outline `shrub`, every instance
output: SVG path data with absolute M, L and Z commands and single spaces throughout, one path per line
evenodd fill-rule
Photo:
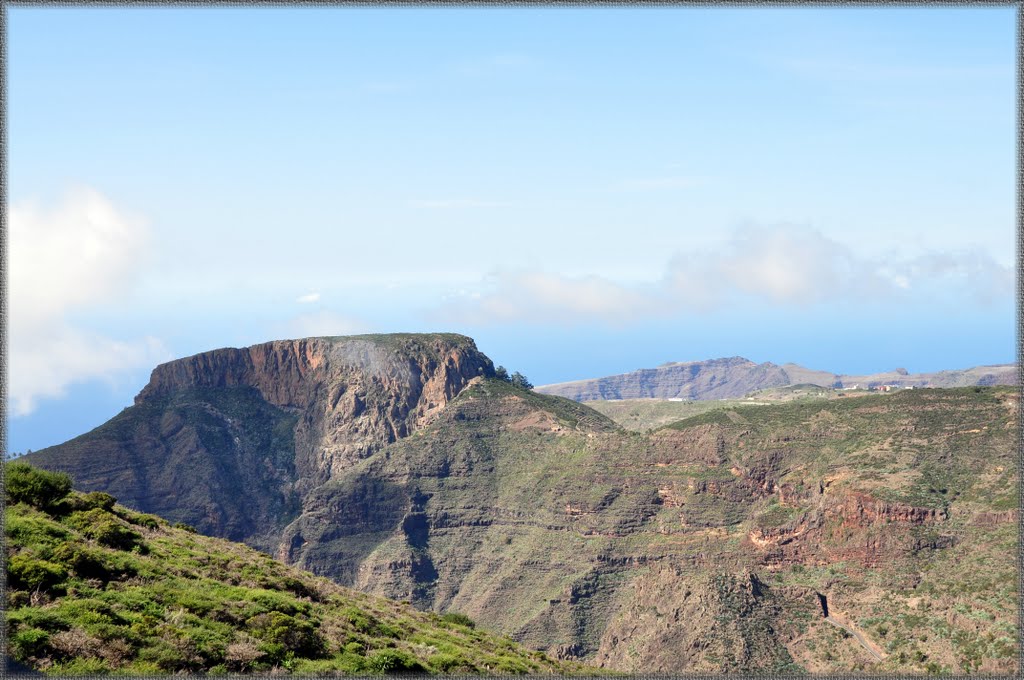
M 345 620 L 358 632 L 371 635 L 375 635 L 378 629 L 379 623 L 377 619 L 368 613 L 353 607 L 347 607 L 341 613 Z
M 296 655 L 309 658 L 318 658 L 326 652 L 326 645 L 318 630 L 312 623 L 276 611 L 251 617 L 246 624 L 251 633 L 264 643 L 259 647 L 273 661 L 280 662 L 288 651 Z
M 13 627 L 22 626 L 28 628 L 36 628 L 51 632 L 70 629 L 70 624 L 67 619 L 50 609 L 34 607 L 25 607 L 12 611 L 7 612 L 7 623 Z
M 8 509 L 5 518 L 5 532 L 8 538 L 13 542 L 8 545 L 32 546 L 37 549 L 59 545 L 68 538 L 69 532 L 62 526 L 56 522 L 38 514 L 32 515 L 24 514 Z
M 29 554 L 19 553 L 10 558 L 7 565 L 10 584 L 15 588 L 30 590 L 34 590 L 38 588 L 49 588 L 61 583 L 67 578 L 67 571 L 62 565 L 39 559 Z
M 142 514 L 140 513 L 129 518 L 129 521 L 137 525 L 145 527 L 149 529 L 158 529 L 160 525 L 160 521 L 158 517 L 150 514 Z
M 108 511 L 112 510 L 116 502 L 116 498 L 106 492 L 96 492 L 86 493 L 82 499 L 85 509 L 99 509 Z
M 53 472 L 37 469 L 23 462 L 15 462 L 5 465 L 5 487 L 8 503 L 13 504 L 22 502 L 42 510 L 49 510 L 72 491 L 72 478 L 65 473 Z
M 518 661 L 508 657 L 500 657 L 495 670 L 501 674 L 525 674 L 529 672 L 529 668 Z
M 112 515 L 96 507 L 87 511 L 74 513 L 69 520 L 70 524 L 88 537 L 93 539 L 102 545 L 121 550 L 130 550 L 138 544 L 142 537 L 138 533 L 122 524 Z
M 229 668 L 234 670 L 245 671 L 249 669 L 254 662 L 264 656 L 264 653 L 254 641 L 247 639 L 229 644 L 226 648 L 225 653 L 225 659 Z
M 54 650 L 64 657 L 70 659 L 95 656 L 100 644 L 99 640 L 78 628 L 71 629 L 53 634 L 50 644 Z
M 362 656 L 365 655 L 366 648 L 363 644 L 357 641 L 351 641 L 344 645 L 344 651 L 350 654 Z
M 43 656 L 47 650 L 50 633 L 36 628 L 27 628 L 15 631 L 9 638 L 9 651 L 16 660 L 25 661 L 28 657 Z
M 402 651 L 388 649 L 375 652 L 367 658 L 367 667 L 371 670 L 384 673 L 417 672 L 426 672 L 427 670 L 416 658 Z
M 475 623 L 471 618 L 464 614 L 456 612 L 450 612 L 441 616 L 441 620 L 448 623 L 456 625 L 463 626 L 470 628 L 475 628 Z
M 433 669 L 441 673 L 450 673 L 453 671 L 472 672 L 476 670 L 472 664 L 460 654 L 438 653 L 429 657 L 428 662 Z
M 134 575 L 135 569 L 129 564 L 117 564 L 110 560 L 100 551 L 84 546 L 78 546 L 70 544 L 64 544 L 53 550 L 53 559 L 68 567 L 78 576 L 85 579 L 97 579 L 106 582 L 122 576 Z

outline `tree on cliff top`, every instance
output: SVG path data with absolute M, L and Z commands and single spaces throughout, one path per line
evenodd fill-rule
M 517 371 L 518 372 L 513 373 L 510 379 L 512 385 L 521 389 L 529 390 L 533 388 L 533 384 L 524 375 Z

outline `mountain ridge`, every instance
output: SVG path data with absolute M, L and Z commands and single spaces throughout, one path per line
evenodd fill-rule
M 852 387 L 871 388 L 886 385 L 901 387 L 957 387 L 977 385 L 1014 385 L 1017 380 L 1016 364 L 983 365 L 964 369 L 912 374 L 901 368 L 867 375 L 838 374 L 804 367 L 794 363 L 777 364 L 770 362 L 756 363 L 743 357 L 736 356 L 691 362 L 667 362 L 656 367 L 596 378 L 576 380 L 537 386 L 535 390 L 541 393 L 561 396 L 578 401 L 590 401 L 649 398 L 705 400 L 743 397 L 757 390 L 801 384 L 809 384 L 839 389 Z

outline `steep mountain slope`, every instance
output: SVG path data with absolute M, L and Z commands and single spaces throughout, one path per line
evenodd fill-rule
M 131 507 L 195 526 L 202 533 L 245 542 L 269 551 L 276 549 L 281 530 L 299 513 L 304 494 L 339 472 L 428 422 L 474 377 L 493 374 L 493 365 L 467 337 L 450 334 L 400 334 L 271 342 L 244 349 L 215 350 L 158 366 L 133 406 L 100 427 L 67 443 L 30 454 L 25 460 L 41 467 L 69 472 L 84 491 L 101 490 L 113 494 Z
M 740 357 L 734 357 L 697 362 L 668 363 L 653 369 L 643 369 L 625 374 L 540 386 L 535 388 L 538 392 L 561 396 L 583 402 L 601 400 L 638 399 L 684 399 L 705 400 L 739 398 L 757 390 L 800 384 L 811 384 L 823 387 L 850 387 L 858 385 L 863 388 L 891 385 L 903 387 L 956 387 L 978 385 L 1012 385 L 1017 383 L 1017 369 L 1015 365 L 998 365 L 932 373 L 910 374 L 903 369 L 869 375 L 842 375 L 807 368 L 790 363 L 779 366 L 770 362 L 758 364 Z
M 8 494 L 5 527 L 7 542 L 7 654 L 23 665 L 52 674 L 102 674 L 114 671 L 137 675 L 178 672 L 370 673 L 409 671 L 441 673 L 572 673 L 584 670 L 576 664 L 554 661 L 504 638 L 479 630 L 466 616 L 426 614 L 400 604 L 343 588 L 325 579 L 286 566 L 245 546 L 202 536 L 116 504 L 109 494 L 68 492 L 71 481 L 16 463 L 7 466 Z
M 1010 668 L 1016 605 L 1013 525 L 1017 488 L 1014 448 L 1016 395 L 1010 389 L 922 390 L 894 395 L 745 407 L 705 414 L 644 437 L 619 432 L 581 407 L 486 380 L 472 385 L 431 425 L 383 450 L 316 491 L 304 514 L 287 529 L 283 558 L 366 591 L 407 599 L 428 610 L 458 609 L 530 645 L 622 670 L 685 671 L 832 669 L 924 670 L 927 662 L 949 669 Z M 817 592 L 832 600 L 834 614 L 854 621 L 886 621 L 891 639 L 911 650 L 878 664 L 821 617 Z M 911 591 L 935 622 L 967 605 L 986 617 L 981 625 L 964 619 L 936 630 L 926 644 L 910 641 L 894 596 Z M 932 577 L 976 559 L 978 581 L 961 586 L 975 595 L 950 596 L 959 587 Z M 980 609 L 976 593 L 991 585 L 990 604 Z M 367 518 L 389 518 L 370 527 Z
M 410 601 L 422 609 L 462 612 L 533 647 L 627 671 L 836 671 L 1014 670 L 1016 627 L 1017 394 L 1010 388 L 981 387 L 716 409 L 647 434 L 625 432 L 596 411 L 567 399 L 528 392 L 489 377 L 490 362 L 480 355 L 476 377 L 461 371 L 442 407 L 336 463 L 320 451 L 344 451 L 367 430 L 351 426 L 369 407 L 335 420 L 340 435 L 326 426 L 318 436 L 336 449 L 310 447 L 306 411 L 271 402 L 239 421 L 220 403 L 243 388 L 262 394 L 258 380 L 243 386 L 191 376 L 160 396 L 168 404 L 190 403 L 192 390 L 203 390 L 204 413 L 221 412 L 219 424 L 185 419 L 206 442 L 236 426 L 253 442 L 254 479 L 295 499 L 284 513 L 265 534 L 253 529 L 245 539 L 292 563 L 363 591 Z M 169 518 L 199 517 L 211 532 L 230 525 L 208 520 L 229 505 L 217 490 L 163 497 Z M 84 438 L 94 457 L 125 455 L 146 438 L 134 434 L 176 408 L 165 405 L 122 433 L 94 432 Z M 286 417 L 294 417 L 295 469 L 277 480 L 271 434 L 260 440 L 248 430 L 288 429 Z M 95 471 L 79 440 L 32 457 L 44 466 Z M 207 448 L 190 462 L 240 469 L 238 448 Z M 92 474 L 93 489 L 125 483 L 116 466 L 103 461 L 104 476 Z M 843 639 L 839 622 L 885 652 L 880 662 L 853 638 Z M 412 353 L 407 344 L 384 338 L 373 345 L 401 357 Z M 139 479 L 158 479 L 164 464 L 147 458 Z M 475 351 L 468 338 L 436 343 L 461 343 L 464 366 Z M 414 394 L 396 383 L 381 394 Z M 818 595 L 827 599 L 832 616 L 825 621 Z M 150 396 L 128 411 L 141 413 Z M 300 460 L 328 460 L 323 467 Z

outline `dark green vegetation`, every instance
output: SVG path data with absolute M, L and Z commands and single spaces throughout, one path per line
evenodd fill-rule
M 285 342 L 208 354 L 159 367 L 135 406 L 120 417 L 124 431 L 99 431 L 30 457 L 42 467 L 72 471 L 85 490 L 106 492 L 209 534 L 237 526 L 240 538 L 284 560 L 367 593 L 400 599 L 438 615 L 455 612 L 549 654 L 625 671 L 670 672 L 1016 672 L 1017 393 L 1011 388 L 977 387 L 856 396 L 778 385 L 756 399 L 783 403 L 717 402 L 717 407 L 647 433 L 628 432 L 586 405 L 522 389 L 501 378 L 468 338 L 430 335 Z M 260 429 L 260 413 L 293 435 L 276 453 L 239 434 Z M 821 617 L 818 594 L 828 597 L 830 611 L 885 655 L 881 663 Z M 236 502 L 254 493 L 289 500 L 282 515 L 254 513 Z M 250 399 L 254 422 L 228 414 L 230 399 Z M 176 417 L 182 420 L 172 443 L 148 435 Z M 218 471 L 216 486 L 186 472 L 204 461 Z M 169 479 L 195 484 L 176 497 Z
M 508 638 L 480 631 L 469 617 L 452 612 L 443 616 L 418 612 L 407 606 L 347 589 L 282 564 L 247 547 L 177 529 L 161 519 L 119 506 L 109 494 L 71 492 L 68 476 L 36 470 L 21 462 L 6 466 L 8 508 L 6 512 L 8 653 L 17 661 L 52 674 L 125 674 L 258 672 L 375 674 L 397 672 L 517 674 L 578 672 L 584 669 L 574 663 L 553 661 L 540 652 L 527 651 Z

